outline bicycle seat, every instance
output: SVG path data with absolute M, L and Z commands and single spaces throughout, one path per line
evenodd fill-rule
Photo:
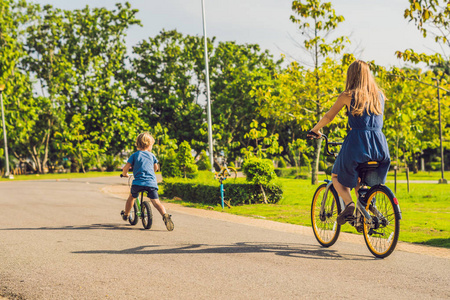
M 359 164 L 356 170 L 359 172 L 365 172 L 363 171 L 373 170 L 379 167 L 380 163 L 376 161 L 371 161 L 367 162 L 364 163 L 360 164 Z
M 373 186 L 382 183 L 381 177 L 380 179 L 378 175 L 379 174 L 375 171 L 380 165 L 380 163 L 376 161 L 368 161 L 370 162 L 363 163 L 358 165 L 357 169 L 356 169 L 361 180 L 362 185 Z

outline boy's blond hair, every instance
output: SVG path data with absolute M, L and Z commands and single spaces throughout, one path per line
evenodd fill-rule
M 155 142 L 155 141 L 152 135 L 148 132 L 144 132 L 138 135 L 136 142 L 136 146 L 139 150 L 143 150 L 148 148 L 148 147 L 153 145 Z

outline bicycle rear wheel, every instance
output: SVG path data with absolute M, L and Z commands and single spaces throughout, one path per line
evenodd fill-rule
M 138 214 L 137 216 L 138 208 L 136 202 L 135 202 L 129 214 L 129 216 L 128 220 L 131 226 L 132 225 L 136 225 L 138 221 Z
M 390 255 L 395 248 L 398 241 L 400 228 L 400 215 L 397 209 L 398 203 L 390 189 L 384 186 L 378 186 L 368 191 L 366 210 L 374 220 L 375 225 L 372 226 L 365 224 L 363 230 L 365 241 L 367 246 L 372 254 L 378 258 L 384 258 Z
M 229 177 L 234 179 L 237 178 L 237 172 L 235 168 L 233 167 L 228 167 L 226 168 L 229 169 L 224 171 L 224 175 L 225 177 Z
M 341 226 L 337 223 L 338 207 L 338 196 L 336 191 L 332 188 L 329 189 L 325 200 L 324 195 L 326 190 L 327 184 L 322 184 L 317 189 L 313 197 L 311 209 L 311 221 L 314 234 L 318 242 L 325 247 L 330 247 L 337 241 L 340 231 Z
M 152 213 L 150 205 L 148 201 L 144 201 L 142 202 L 141 211 L 141 215 L 143 227 L 146 229 L 150 229 L 152 225 Z

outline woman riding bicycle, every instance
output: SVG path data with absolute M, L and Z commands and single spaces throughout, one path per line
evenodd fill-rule
M 368 64 L 358 59 L 348 67 L 345 91 L 340 95 L 335 103 L 319 122 L 311 130 L 315 135 L 309 133 L 308 137 L 320 138 L 322 134 L 318 131 L 332 121 L 344 105 L 347 109 L 350 130 L 342 145 L 341 149 L 332 170 L 332 178 L 333 186 L 345 203 L 345 207 L 336 219 L 339 225 L 345 224 L 345 218 L 353 214 L 355 207 L 350 191 L 354 187 L 358 196 L 358 165 L 370 161 L 378 161 L 381 165 L 377 168 L 378 184 L 384 184 L 390 164 L 390 157 L 386 138 L 382 132 L 385 98 L 384 94 L 378 86 L 370 71 Z

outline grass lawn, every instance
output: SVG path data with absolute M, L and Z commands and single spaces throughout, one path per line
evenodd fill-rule
M 426 172 L 427 171 L 423 172 L 421 171 L 415 174 L 413 172 L 409 172 L 409 176 L 410 180 L 433 180 L 438 181 L 441 177 L 442 176 L 440 171 Z M 403 169 L 402 172 L 398 172 L 397 175 L 397 180 L 406 180 L 406 174 Z M 449 183 L 450 181 L 450 171 L 446 171 L 445 173 L 444 171 L 444 177 Z M 394 180 L 394 172 L 390 171 L 388 174 L 387 180 Z
M 450 248 L 450 185 L 438 184 L 410 184 L 410 193 L 408 194 L 406 184 L 397 184 L 397 196 L 402 212 L 402 217 L 400 228 L 400 241 Z M 281 222 L 311 226 L 310 215 L 310 209 L 312 197 L 317 187 L 310 184 L 310 180 L 290 179 L 281 178 L 277 180 L 282 184 L 284 192 L 283 198 L 278 204 L 268 205 L 262 204 L 235 206 L 230 209 L 226 207 L 223 211 L 232 214 L 248 216 Z M 184 203 L 180 201 L 175 201 L 184 205 L 199 208 L 205 208 L 208 206 L 195 203 Z M 349 225 L 344 225 L 341 231 L 355 233 L 355 229 Z M 222 211 L 219 202 L 213 210 Z M 392 183 L 387 185 L 393 189 Z M 245 180 L 241 177 L 236 180 Z M 439 173 L 436 178 L 441 177 Z

